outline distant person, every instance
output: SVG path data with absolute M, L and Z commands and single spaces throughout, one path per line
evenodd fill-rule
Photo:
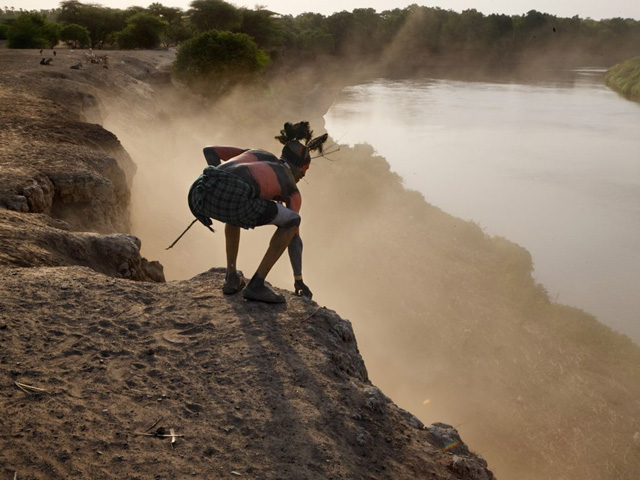
M 301 196 L 296 184 L 304 177 L 311 161 L 310 152 L 314 150 L 322 151 L 322 146 L 327 138 L 327 133 L 312 140 L 312 134 L 308 122 L 301 122 L 294 125 L 287 123 L 277 138 L 284 146 L 280 158 L 264 150 L 219 146 L 204 147 L 204 152 L 208 165 L 190 189 L 188 196 L 189 207 L 196 218 L 206 226 L 211 226 L 211 218 L 225 223 L 225 232 L 227 267 L 223 293 L 234 294 L 242 290 L 244 299 L 273 303 L 285 303 L 284 296 L 276 293 L 265 284 L 265 279 L 273 266 L 287 248 L 293 270 L 295 294 L 312 299 L 312 292 L 302 279 L 302 241 L 299 235 Z M 249 229 L 270 224 L 278 227 L 271 240 L 263 259 L 246 287 L 244 279 L 236 268 L 241 228 Z

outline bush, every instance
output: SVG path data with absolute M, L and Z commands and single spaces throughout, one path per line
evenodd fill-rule
M 9 48 L 52 48 L 57 44 L 59 37 L 59 27 L 55 24 L 47 22 L 45 16 L 37 13 L 23 13 L 18 17 L 9 25 L 7 35 Z
M 605 80 L 608 86 L 628 98 L 636 101 L 640 101 L 640 57 L 635 57 L 623 63 L 616 65 L 608 70 L 605 76 Z
M 76 24 L 69 24 L 61 28 L 60 35 L 60 39 L 68 43 L 73 48 L 79 48 L 91 45 L 90 32 L 86 27 Z
M 159 47 L 163 33 L 170 24 L 155 16 L 144 13 L 138 13 L 127 19 L 127 27 L 117 34 L 117 42 L 120 47 L 126 49 L 138 48 L 151 49 Z
M 246 82 L 255 79 L 258 73 L 262 71 L 268 62 L 268 57 L 247 34 L 211 30 L 198 35 L 187 41 L 179 48 L 174 65 L 176 75 L 197 91 L 208 96 L 219 95 L 235 84 Z

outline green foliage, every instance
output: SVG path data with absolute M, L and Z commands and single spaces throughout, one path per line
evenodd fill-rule
M 178 45 L 198 33 L 215 30 L 247 34 L 263 49 L 275 57 L 295 60 L 330 55 L 348 59 L 380 62 L 390 70 L 399 68 L 409 74 L 411 70 L 451 63 L 479 66 L 524 63 L 529 59 L 579 63 L 595 62 L 612 64 L 640 54 L 640 20 L 615 18 L 598 21 L 578 17 L 562 18 L 534 10 L 522 15 L 485 15 L 474 9 L 458 12 L 414 4 L 402 9 L 398 8 L 377 13 L 373 8 L 363 8 L 335 13 L 329 16 L 313 13 L 279 16 L 261 6 L 251 9 L 237 7 L 225 0 L 193 0 L 187 11 L 153 2 L 148 8 L 133 7 L 123 10 L 105 8 L 97 4 L 83 4 L 76 0 L 64 0 L 57 12 L 57 21 L 64 25 L 75 24 L 88 28 L 93 48 L 118 40 L 123 47 L 155 48 L 158 44 L 157 31 L 161 30 L 159 38 L 164 46 Z M 0 10 L 1 19 L 15 21 L 19 14 L 9 10 Z M 143 14 L 167 23 L 164 27 L 140 19 Z M 135 23 L 126 23 L 133 18 Z
M 183 42 L 187 40 L 192 37 L 192 32 L 189 27 L 182 22 L 178 23 L 170 23 L 163 32 L 161 36 L 161 42 L 164 47 L 169 47 L 178 45 Z
M 126 20 L 129 15 L 124 11 L 115 9 L 105 8 L 96 4 L 83 4 L 75 0 L 62 1 L 57 21 L 63 24 L 77 24 L 83 26 L 89 30 L 91 41 L 91 46 L 95 48 L 100 47 L 106 42 L 108 37 L 122 30 L 126 27 Z
M 174 67 L 177 76 L 182 79 L 193 88 L 204 94 L 216 95 L 226 90 L 236 83 L 250 80 L 265 67 L 268 62 L 267 56 L 248 35 L 236 33 L 212 30 L 199 34 L 182 44 L 178 51 Z
M 23 13 L 8 25 L 7 34 L 9 48 L 50 48 L 55 46 L 59 38 L 59 29 L 57 25 L 47 22 L 45 16 L 37 13 Z
M 157 17 L 171 24 L 175 24 L 182 23 L 183 19 L 183 14 L 181 9 L 172 7 L 166 7 L 161 4 L 156 2 L 151 4 L 147 9 L 147 13 Z
M 238 32 L 248 34 L 261 48 L 273 48 L 282 44 L 284 36 L 283 28 L 274 16 L 274 13 L 265 9 L 259 8 L 255 10 L 246 9 L 241 9 L 242 19 L 240 26 L 237 29 Z
M 0 40 L 6 40 L 8 37 L 8 26 L 5 24 L 0 23 Z
M 523 15 L 510 16 L 493 14 L 486 16 L 473 8 L 460 12 L 414 5 L 408 7 L 376 13 L 371 9 L 357 9 L 352 12 L 342 11 L 326 17 L 316 14 L 306 13 L 290 19 L 284 18 L 278 20 L 292 24 L 293 38 L 285 38 L 286 46 L 304 53 L 341 55 L 352 58 L 376 60 L 382 58 L 389 58 L 399 66 L 418 66 L 427 59 L 432 63 L 442 60 L 456 60 L 460 63 L 492 60 L 497 64 L 535 58 L 540 60 L 585 62 L 592 61 L 612 62 L 621 57 L 640 54 L 640 22 L 629 19 L 612 19 L 597 21 L 577 17 L 563 18 L 532 10 Z
M 242 15 L 241 11 L 232 5 L 222 0 L 195 0 L 190 3 L 191 8 L 188 12 L 189 19 L 196 30 L 200 32 L 204 32 L 210 30 L 217 30 L 232 31 L 238 29 L 242 23 Z
M 614 66 L 608 70 L 605 76 L 605 80 L 608 86 L 630 99 L 640 102 L 640 57 L 636 57 Z
M 91 44 L 90 33 L 87 28 L 77 24 L 67 24 L 60 29 L 60 40 L 67 42 L 73 48 L 78 48 L 85 47 Z
M 163 30 L 160 37 L 162 45 L 166 47 L 174 46 L 191 38 L 193 32 L 187 24 L 186 20 L 186 16 L 181 9 L 172 7 L 166 7 L 157 2 L 152 4 L 146 9 L 146 13 L 164 21 L 168 24 Z
M 120 47 L 125 49 L 138 48 L 152 49 L 157 48 L 160 44 L 162 35 L 169 25 L 169 23 L 156 16 L 146 13 L 141 12 L 133 15 L 127 21 L 127 26 L 124 30 L 117 34 L 117 42 Z

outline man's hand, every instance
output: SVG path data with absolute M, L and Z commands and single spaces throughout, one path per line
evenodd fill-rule
M 301 280 L 295 280 L 294 287 L 296 296 L 304 296 L 308 298 L 308 299 L 312 299 L 313 294 L 312 293 L 306 284 Z

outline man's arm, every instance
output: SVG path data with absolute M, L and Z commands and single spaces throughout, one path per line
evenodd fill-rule
M 288 252 L 294 275 L 294 287 L 296 295 L 309 297 L 307 298 L 312 299 L 312 293 L 303 281 L 302 272 L 302 259 L 303 243 L 299 233 L 299 227 L 295 227 L 297 231 L 288 246 Z M 299 214 L 302 201 L 300 193 L 296 190 L 294 193 L 290 195 L 286 203 L 287 207 Z
M 295 280 L 302 280 L 302 257 L 303 243 L 301 238 L 299 234 L 299 230 L 300 229 L 296 228 L 296 233 L 291 241 L 288 246 L 288 252 L 292 267 Z
M 300 296 L 304 296 L 311 299 L 313 295 L 309 287 L 304 282 L 302 276 L 302 257 L 303 243 L 298 231 L 297 231 L 288 247 L 288 251 L 294 274 L 294 290 L 296 295 Z
M 248 149 L 241 149 L 236 147 L 220 146 L 207 146 L 203 148 L 203 153 L 208 165 L 215 166 L 220 165 L 221 161 L 225 161 L 235 157 L 246 151 Z

